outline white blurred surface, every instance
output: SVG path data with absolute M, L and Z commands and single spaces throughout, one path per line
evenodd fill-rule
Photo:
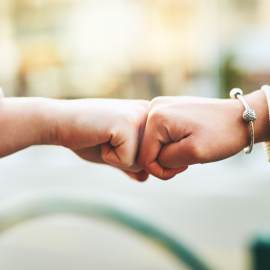
M 42 146 L 30 148 L 0 160 L 0 200 L 28 192 L 51 190 L 73 190 L 85 192 L 115 201 L 133 209 L 166 228 L 177 237 L 195 246 L 215 265 L 221 269 L 236 270 L 247 269 L 247 257 L 245 250 L 251 237 L 261 229 L 270 226 L 270 215 L 268 206 L 270 202 L 270 165 L 266 161 L 261 144 L 257 145 L 253 153 L 248 156 L 243 153 L 224 161 L 212 164 L 191 166 L 188 171 L 166 182 L 151 177 L 146 183 L 138 183 L 125 176 L 122 172 L 110 167 L 88 163 L 78 158 L 70 151 L 60 147 Z M 177 269 L 177 264 L 170 256 L 140 237 L 115 226 L 93 220 L 89 221 L 69 216 L 53 216 L 27 222 L 8 231 L 0 239 L 0 269 L 10 270 L 53 269 L 77 270 L 92 269 L 128 269 L 151 269 Z

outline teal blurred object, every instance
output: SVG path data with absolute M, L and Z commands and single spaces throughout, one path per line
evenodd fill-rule
M 42 193 L 33 196 L 29 195 L 17 198 L 11 201 L 6 202 L 1 202 L 0 211 L 0 233 L 2 233 L 9 228 L 14 225 L 33 218 L 46 215 L 58 213 L 66 213 L 98 218 L 106 219 L 127 227 L 148 238 L 157 243 L 177 257 L 179 261 L 183 262 L 193 270 L 213 270 L 194 252 L 185 244 L 178 240 L 174 237 L 139 217 L 132 215 L 128 212 L 120 208 L 107 203 L 101 203 L 83 196 L 73 193 Z
M 212 268 L 184 243 L 176 239 L 173 236 L 142 218 L 127 211 L 121 207 L 91 199 L 91 196 L 83 196 L 74 192 L 60 193 L 46 193 L 27 195 L 15 198 L 6 202 L 1 202 L 0 209 L 0 234 L 12 226 L 27 220 L 46 215 L 61 213 L 66 213 L 80 215 L 91 218 L 100 218 L 118 223 L 119 225 L 123 225 L 157 243 L 176 257 L 180 261 L 185 263 L 191 270 L 213 270 L 216 268 Z M 252 243 L 251 246 L 252 270 L 270 270 L 270 232 L 259 235 Z
M 252 263 L 252 270 L 269 270 L 270 268 L 270 233 L 265 233 L 260 235 L 255 239 L 251 245 Z

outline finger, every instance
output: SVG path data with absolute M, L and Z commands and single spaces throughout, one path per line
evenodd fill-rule
M 162 167 L 159 163 L 157 159 L 160 152 L 163 146 L 163 143 L 167 143 L 171 141 L 167 133 L 160 135 L 155 127 L 151 127 L 151 123 L 150 125 L 146 125 L 144 136 L 140 147 L 139 154 L 138 162 L 146 171 L 154 176 L 164 180 L 167 180 L 174 177 L 177 174 L 187 169 L 187 167 L 181 168 L 177 168 L 169 169 L 171 168 Z
M 139 130 L 133 129 L 128 132 L 129 133 L 123 134 L 117 134 L 116 136 L 112 136 L 110 142 L 103 144 L 102 145 L 102 157 L 105 162 L 111 165 L 121 167 L 132 167 L 135 162 L 136 157 L 137 155 L 139 140 Z
M 86 148 L 79 150 L 73 151 L 82 158 L 88 161 L 103 164 L 105 164 L 110 165 L 106 163 L 105 163 L 101 156 L 101 145 L 96 145 L 98 146 Z M 119 169 L 125 173 L 130 177 L 140 182 L 143 182 L 147 180 L 150 174 L 143 170 L 140 170 L 138 165 L 136 164 L 130 168 L 128 169 L 132 171 L 128 171 L 122 168 L 117 168 Z
M 178 174 L 183 172 L 184 171 L 189 167 L 187 166 L 185 166 L 172 169 L 161 166 L 158 161 L 155 161 L 153 162 L 147 166 L 147 171 L 154 176 L 160 179 L 164 180 L 168 180 L 172 178 Z
M 73 150 L 77 155 L 86 160 L 90 162 L 105 164 L 108 164 L 102 159 L 101 154 L 101 145 L 95 145 L 97 146 L 85 148 L 77 150 Z
M 158 158 L 160 165 L 167 168 L 174 169 L 181 167 L 187 166 L 201 162 L 203 157 L 202 157 L 200 149 L 197 147 L 195 147 L 195 143 L 191 137 L 187 137 L 177 142 L 172 143 L 164 146 L 160 152 Z
M 134 179 L 140 182 L 144 182 L 148 179 L 149 175 L 149 173 L 147 173 L 147 172 L 143 170 L 139 172 L 136 173 L 124 170 L 121 170 L 125 173 L 130 177 L 133 179 Z

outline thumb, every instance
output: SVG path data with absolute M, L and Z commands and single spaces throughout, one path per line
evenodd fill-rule
M 162 167 L 172 169 L 176 169 L 182 167 L 191 165 L 197 163 L 201 161 L 200 155 L 201 157 L 201 152 L 198 146 L 196 146 L 192 137 L 188 136 L 188 137 L 184 138 L 179 141 L 168 144 L 163 146 L 159 154 L 158 159 L 159 162 Z
M 102 144 L 102 157 L 105 162 L 111 165 L 121 167 L 131 167 L 135 162 L 135 161 L 137 154 L 139 142 L 139 131 L 135 129 L 131 129 L 128 133 L 124 134 L 120 134 L 120 133 L 114 136 L 112 135 L 110 142 Z

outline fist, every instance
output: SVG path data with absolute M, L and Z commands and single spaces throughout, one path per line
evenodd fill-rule
M 87 99 L 83 100 L 61 101 L 61 106 L 58 106 L 57 123 L 57 132 L 58 144 L 69 148 L 85 160 L 100 163 L 108 164 L 118 168 L 124 171 L 131 177 L 140 181 L 144 181 L 148 178 L 148 174 L 136 163 L 137 154 L 143 135 L 148 113 L 149 102 L 138 100 L 118 100 L 96 99 Z
M 161 179 L 166 180 L 187 169 L 189 165 L 200 163 L 205 163 L 217 161 L 231 156 L 239 152 L 250 143 L 250 134 L 249 125 L 243 121 L 242 116 L 244 108 L 239 100 L 228 100 L 188 97 L 160 97 L 154 99 L 151 103 L 149 109 L 149 114 L 140 150 L 138 162 L 149 173 Z

